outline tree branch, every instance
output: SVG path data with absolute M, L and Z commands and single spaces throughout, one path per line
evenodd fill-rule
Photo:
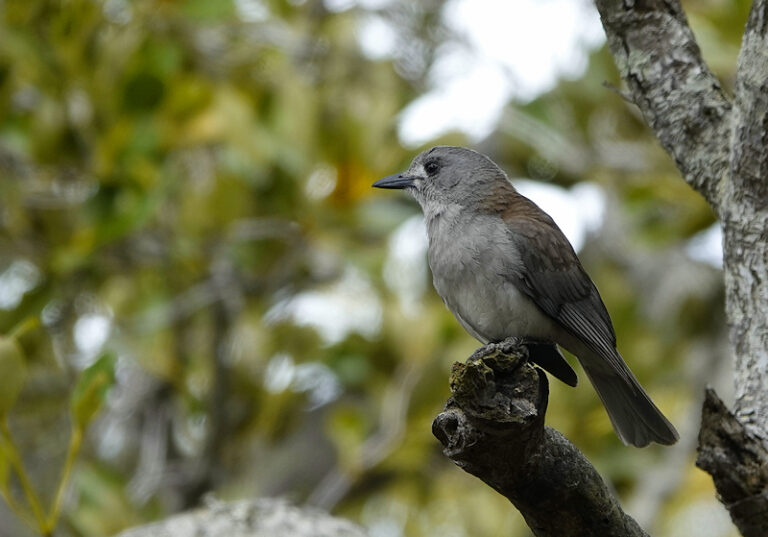
M 768 2 L 764 0 L 754 0 L 747 23 L 738 60 L 735 94 L 735 110 L 732 161 L 732 186 L 734 193 L 738 193 L 740 206 L 747 204 L 758 209 L 764 209 L 766 204 L 766 178 L 768 178 L 768 154 L 765 150 L 768 139 L 768 52 Z
M 665 149 L 672 156 L 687 182 L 704 196 L 717 212 L 721 203 L 721 188 L 728 171 L 731 104 L 717 80 L 703 61 L 697 44 L 678 0 L 595 0 L 610 48 L 623 79 L 627 84 L 631 97 Z
M 707 389 L 702 416 L 702 425 L 699 436 L 699 449 L 696 465 L 711 474 L 721 500 L 728 509 L 734 523 L 744 537 L 765 537 L 768 533 L 768 490 L 765 485 L 768 481 L 768 451 L 759 439 L 754 437 L 750 432 L 726 407 L 712 389 Z
M 766 0 L 755 0 L 747 22 L 738 62 L 733 133 L 731 142 L 730 179 L 726 186 L 722 216 L 724 232 L 724 260 L 726 291 L 726 309 L 735 353 L 736 415 L 768 443 L 768 320 L 765 314 L 768 309 L 768 155 L 765 148 L 768 143 L 768 49 L 768 6 Z
M 523 515 L 527 523 L 537 537 L 601 536 L 606 537 L 648 537 L 632 518 L 623 512 L 618 502 L 589 461 L 560 433 L 544 425 L 548 394 L 546 374 L 527 363 L 527 348 L 518 345 L 505 353 L 496 351 L 480 360 L 454 364 L 451 376 L 451 396 L 444 410 L 433 422 L 433 432 L 443 445 L 445 454 L 464 470 L 478 477 L 510 500 Z

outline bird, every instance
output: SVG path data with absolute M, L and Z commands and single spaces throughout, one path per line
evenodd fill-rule
M 643 447 L 652 442 L 664 445 L 674 444 L 680 438 L 675 428 L 651 400 L 619 353 L 612 321 L 595 285 L 584 269 L 571 244 L 551 217 L 532 201 L 519 193 L 502 169 L 488 157 L 467 147 L 436 146 L 417 155 L 406 171 L 377 180 L 372 187 L 405 190 L 418 202 L 424 215 L 428 238 L 428 260 L 436 291 L 464 329 L 487 347 L 512 339 L 529 344 L 530 360 L 570 386 L 577 385 L 577 375 L 557 348 L 564 348 L 576 357 L 598 395 L 619 438 L 624 444 Z

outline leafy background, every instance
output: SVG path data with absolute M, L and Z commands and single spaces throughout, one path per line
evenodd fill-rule
M 429 88 L 429 73 L 442 46 L 462 40 L 443 23 L 444 0 L 332 6 L 317 0 L 248 2 L 189 0 L 38 1 L 0 0 L 0 318 L 3 408 L 9 431 L 0 443 L 0 483 L 21 506 L 25 503 L 19 476 L 9 469 L 9 437 L 43 506 L 54 503 L 73 429 L 82 422 L 85 435 L 63 501 L 57 536 L 102 536 L 197 505 L 209 491 L 223 499 L 278 495 L 322 507 L 366 525 L 374 537 L 530 535 L 521 518 L 503 498 L 443 458 L 429 425 L 445 401 L 450 363 L 467 357 L 478 344 L 462 331 L 432 291 L 422 250 L 402 251 L 421 236 L 417 206 L 403 196 L 370 190 L 373 180 L 404 168 L 419 149 L 398 143 L 397 114 Z M 588 382 L 572 390 L 553 381 L 548 420 L 587 454 L 635 515 L 655 536 L 735 536 L 708 477 L 693 466 L 699 407 L 705 383 L 730 390 L 720 269 L 690 254 L 715 219 L 705 203 L 680 180 L 673 164 L 653 140 L 636 109 L 620 97 L 620 81 L 606 48 L 591 51 L 586 72 L 527 102 L 508 102 L 492 135 L 478 142 L 457 131 L 427 142 L 471 145 L 493 156 L 511 175 L 567 189 L 596 184 L 606 199 L 602 225 L 592 231 L 580 254 L 612 313 L 623 355 L 683 435 L 677 447 L 637 450 L 621 446 Z M 684 3 L 705 56 L 726 88 L 731 88 L 739 42 L 749 1 L 699 0 Z M 372 15 L 396 30 L 398 47 L 384 58 L 364 54 L 359 35 Z M 0 505 L 0 537 L 35 535 L 5 502 Z

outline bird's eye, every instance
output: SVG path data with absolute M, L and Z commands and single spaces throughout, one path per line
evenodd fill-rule
M 439 168 L 439 164 L 434 160 L 431 160 L 426 163 L 425 162 L 424 168 L 428 175 L 433 175 L 437 172 Z

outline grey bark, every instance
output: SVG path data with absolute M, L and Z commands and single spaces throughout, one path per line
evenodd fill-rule
M 166 519 L 160 522 L 127 530 L 115 537 L 305 537 L 367 537 L 366 531 L 346 520 L 335 518 L 319 510 L 295 507 L 284 501 L 273 499 L 259 499 L 228 503 L 215 501 L 209 501 L 206 507 Z
M 536 537 L 648 537 L 638 524 L 625 513 L 598 473 L 577 448 L 558 432 L 544 425 L 548 394 L 547 376 L 527 362 L 527 350 L 523 345 L 502 350 L 497 349 L 480 359 L 454 365 L 450 380 L 451 396 L 444 410 L 433 422 L 433 432 L 443 445 L 445 454 L 464 470 L 476 476 L 510 500 L 521 513 Z
M 768 439 L 768 150 L 768 9 L 766 0 L 755 0 L 746 27 L 738 62 L 735 102 L 730 152 L 730 175 L 724 193 L 721 215 L 724 229 L 724 254 L 726 293 L 726 311 L 731 329 L 731 338 L 735 351 L 736 391 L 736 412 L 738 417 L 764 439 Z
M 768 456 L 761 441 L 750 432 L 726 407 L 713 390 L 709 389 L 706 393 L 702 418 L 703 424 L 699 437 L 700 448 L 696 463 L 701 468 L 711 474 L 718 490 L 721 500 L 726 506 L 743 537 L 765 537 L 768 533 L 768 489 L 765 485 L 768 481 Z
M 735 405 L 732 413 L 710 392 L 705 402 L 699 441 L 699 465 L 711 473 L 720 496 L 743 535 L 766 535 L 763 526 L 755 526 L 755 513 L 768 517 L 768 472 L 740 472 L 739 467 L 761 468 L 768 460 L 768 154 L 768 0 L 755 0 L 746 26 L 738 63 L 734 98 L 730 100 L 704 62 L 678 0 L 595 0 L 614 58 L 631 97 L 665 149 L 672 156 L 686 181 L 705 197 L 720 218 L 724 232 L 724 273 L 726 292 L 726 314 L 734 357 Z

